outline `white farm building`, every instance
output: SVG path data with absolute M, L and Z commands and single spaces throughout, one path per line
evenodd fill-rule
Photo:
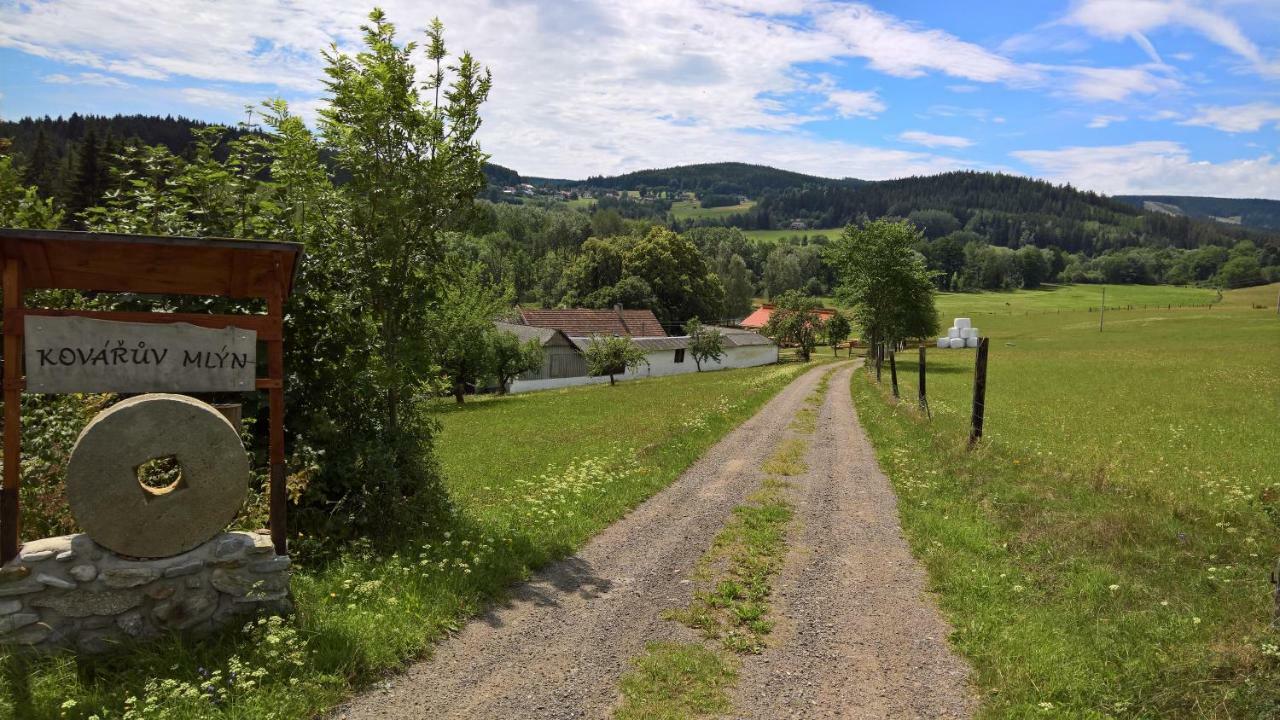
M 499 329 L 513 333 L 522 340 L 537 339 L 544 351 L 544 365 L 537 371 L 523 374 L 514 381 L 508 391 L 514 393 L 578 385 L 609 382 L 608 376 L 590 377 L 582 354 L 595 335 L 626 335 L 645 352 L 648 364 L 614 377 L 620 381 L 643 377 L 655 377 L 696 371 L 696 365 L 687 351 L 688 336 L 667 336 L 650 310 L 605 310 L 573 309 L 568 310 L 520 310 L 520 323 L 498 322 Z M 770 339 L 749 330 L 718 327 L 724 338 L 724 356 L 718 361 L 703 362 L 703 370 L 751 367 L 778 362 L 778 348 Z

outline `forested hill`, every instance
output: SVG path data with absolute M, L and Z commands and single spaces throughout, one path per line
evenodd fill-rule
M 639 190 L 643 188 L 661 188 L 677 191 L 718 194 L 739 194 L 755 197 L 767 192 L 807 186 L 846 186 L 865 182 L 854 179 L 838 180 L 783 170 L 767 166 L 735 162 L 686 165 L 661 169 L 643 170 L 616 176 L 594 176 L 582 181 L 574 181 L 569 185 L 627 190 Z
M 908 217 L 933 238 L 959 229 L 975 232 L 997 245 L 1016 246 L 1027 243 L 1093 255 L 1109 249 L 1136 246 L 1198 247 L 1208 244 L 1230 246 L 1245 238 L 1259 243 L 1280 244 L 1280 235 L 1161 213 L 1147 212 L 1107 196 L 1033 179 L 997 173 L 964 171 L 847 186 L 794 188 L 764 195 L 749 220 L 757 227 L 776 226 L 780 219 L 803 222 L 809 227 L 839 227 L 860 219 L 887 216 Z
M 1095 255 L 1111 249 L 1142 246 L 1195 248 L 1207 245 L 1230 247 L 1241 240 L 1280 247 L 1280 202 L 1186 197 L 1113 198 L 1017 176 L 969 171 L 883 181 L 825 178 L 753 164 L 726 162 L 639 171 L 611 177 L 597 176 L 575 181 L 520 176 L 519 171 L 494 164 L 485 165 L 492 199 L 507 200 L 501 187 L 525 183 L 541 186 L 537 193 L 554 196 L 560 188 L 599 200 L 599 207 L 616 207 L 625 217 L 663 221 L 680 230 L 699 225 L 735 226 L 743 229 L 836 228 L 868 217 L 908 217 L 933 239 L 958 230 L 970 231 L 997 245 L 1015 247 L 1027 244 Z M 209 124 L 182 117 L 73 115 L 68 118 L 42 118 L 0 122 L 0 138 L 8 138 L 26 180 L 76 213 L 106 188 L 105 170 L 126 139 L 164 146 L 181 155 L 190 147 L 193 131 Z M 712 196 L 731 206 L 739 195 L 757 201 L 742 212 L 682 218 L 671 214 L 672 204 L 690 192 L 709 206 Z M 641 199 L 611 197 L 624 190 L 640 191 Z M 1260 230 L 1243 227 L 1251 224 L 1274 229 Z M 1228 218 L 1226 222 L 1199 218 Z
M 1114 197 L 1115 199 L 1138 208 L 1174 215 L 1182 215 L 1199 219 L 1213 220 L 1224 223 L 1280 231 L 1280 201 L 1263 199 L 1245 199 L 1190 196 L 1126 195 Z

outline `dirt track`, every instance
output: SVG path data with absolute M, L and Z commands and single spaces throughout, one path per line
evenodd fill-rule
M 361 695 L 335 712 L 334 717 L 361 720 L 372 718 L 605 718 L 616 704 L 618 680 L 650 641 L 696 639 L 684 626 L 659 618 L 663 610 L 687 605 L 692 591 L 690 573 L 735 506 L 760 483 L 762 462 L 790 432 L 787 426 L 828 367 L 811 370 L 783 390 L 758 413 L 716 445 L 669 487 L 594 538 L 582 551 L 514 589 L 512 600 L 474 621 L 386 687 Z M 780 621 L 766 653 L 743 662 L 733 717 L 844 717 L 861 718 L 966 717 L 971 706 L 965 667 L 946 646 L 947 627 L 924 592 L 924 573 L 909 554 L 898 525 L 893 494 L 875 462 L 853 412 L 848 389 L 850 365 L 835 371 L 809 451 L 809 473 L 792 479 L 798 518 L 791 535 L 793 547 L 779 581 L 775 609 Z

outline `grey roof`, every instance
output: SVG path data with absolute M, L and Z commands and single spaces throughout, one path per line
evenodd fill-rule
M 551 328 L 541 328 L 499 321 L 495 321 L 495 325 L 501 331 L 509 332 L 515 335 L 523 342 L 530 340 L 535 340 L 544 345 L 556 335 L 558 331 Z
M 631 337 L 630 339 L 633 344 L 647 352 L 663 350 L 673 350 L 687 347 L 688 337 L 661 336 L 663 337 Z M 569 341 L 582 352 L 592 343 L 593 337 L 570 336 Z
M 773 341 L 767 337 L 753 331 L 745 329 L 715 326 L 715 329 L 719 330 L 724 337 L 725 345 L 731 347 L 759 346 L 772 345 Z

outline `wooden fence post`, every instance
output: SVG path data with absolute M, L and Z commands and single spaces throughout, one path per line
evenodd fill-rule
M 979 340 L 976 357 L 971 425 L 971 432 L 969 440 L 969 448 L 972 449 L 982 437 L 984 420 L 987 367 L 989 338 L 984 337 Z
M 876 346 L 875 359 L 876 381 L 881 382 L 882 367 L 884 347 L 882 343 L 878 343 Z
M 889 360 L 891 375 L 892 392 L 895 399 L 896 400 L 900 398 L 895 358 L 896 352 L 892 350 L 889 353 Z
M 926 346 L 922 343 L 919 348 L 918 389 L 918 396 L 920 408 L 926 412 L 926 416 L 931 418 L 931 413 L 928 406 L 927 398 L 926 371 L 927 367 L 926 362 Z

